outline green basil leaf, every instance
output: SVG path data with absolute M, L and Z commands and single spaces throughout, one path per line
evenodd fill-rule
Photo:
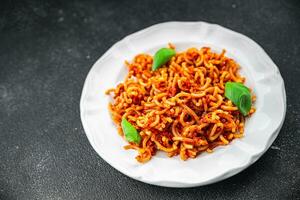
M 243 93 L 239 98 L 239 102 L 238 107 L 241 113 L 245 116 L 248 114 L 251 108 L 251 95 L 248 93 Z
M 137 144 L 139 144 L 141 140 L 141 137 L 135 127 L 129 122 L 124 118 L 122 118 L 121 125 L 123 131 L 125 136 L 125 139 L 129 142 L 133 142 Z
M 249 88 L 240 83 L 234 82 L 227 82 L 225 85 L 225 97 L 232 101 L 238 108 L 241 113 L 245 116 L 248 114 L 251 108 L 252 101 L 251 100 L 251 94 Z
M 162 48 L 160 49 L 155 53 L 153 62 L 152 69 L 154 71 L 158 69 L 160 67 L 165 64 L 176 54 L 175 50 L 168 48 Z

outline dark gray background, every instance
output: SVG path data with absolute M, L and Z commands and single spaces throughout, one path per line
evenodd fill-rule
M 45 0 L 23 1 L 12 0 L 0 2 L 0 199 L 8 200 L 21 199 L 181 199 L 300 199 L 300 111 L 300 89 L 300 1 L 235 1 L 231 0 L 215 1 L 185 1 L 181 0 L 147 1 L 96 1 L 49 1 Z M 170 20 L 193 21 L 199 20 L 219 24 L 249 36 L 262 46 L 278 66 L 285 81 L 287 96 L 287 114 L 282 130 L 271 148 L 253 165 L 241 173 L 224 181 L 208 186 L 186 189 L 173 189 L 153 186 L 130 179 L 114 169 L 98 156 L 89 143 L 82 127 L 79 112 L 79 102 L 84 80 L 91 66 L 110 46 L 127 35 L 154 24 Z

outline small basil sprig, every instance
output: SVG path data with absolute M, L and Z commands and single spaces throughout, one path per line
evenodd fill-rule
M 162 48 L 160 49 L 155 53 L 152 68 L 153 71 L 157 70 L 158 68 L 165 64 L 176 54 L 175 50 L 168 48 Z
M 129 142 L 133 142 L 137 144 L 139 144 L 141 140 L 141 137 L 135 127 L 129 122 L 124 118 L 122 118 L 121 125 L 123 131 L 126 139 Z
M 227 82 L 225 85 L 225 97 L 226 97 L 234 103 L 238 108 L 241 113 L 245 116 L 248 114 L 251 108 L 251 94 L 249 88 L 240 83 L 234 82 Z

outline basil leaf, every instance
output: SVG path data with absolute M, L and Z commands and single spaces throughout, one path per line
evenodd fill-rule
M 152 69 L 154 71 L 158 69 L 160 67 L 165 64 L 176 54 L 175 50 L 168 48 L 162 48 L 160 49 L 155 53 L 153 62 Z
M 128 142 L 133 142 L 137 144 L 139 144 L 141 140 L 141 137 L 135 127 L 129 122 L 124 118 L 122 118 L 121 125 L 123 132 L 124 132 L 125 138 Z
M 251 94 L 249 88 L 240 83 L 232 82 L 227 82 L 225 85 L 225 97 L 232 101 L 238 108 L 241 113 L 245 116 L 248 114 L 251 108 L 252 101 L 251 100 Z
M 239 98 L 239 102 L 238 107 L 241 113 L 245 116 L 248 114 L 251 108 L 251 95 L 248 93 L 243 93 Z

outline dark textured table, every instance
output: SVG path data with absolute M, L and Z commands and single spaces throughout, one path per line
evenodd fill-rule
M 216 1 L 186 1 L 182 0 L 146 1 L 88 1 L 54 1 L 38 0 L 25 2 L 13 0 L 0 3 L 0 199 L 8 200 L 21 199 L 56 199 L 173 199 L 300 199 L 300 87 L 300 1 L 234 1 L 230 0 Z M 82 127 L 79 112 L 79 102 L 84 80 L 91 66 L 110 46 L 127 35 L 156 23 L 173 20 L 190 21 L 205 21 L 219 24 L 249 36 L 262 46 L 278 66 L 285 81 L 287 96 L 287 112 L 285 122 L 278 137 L 270 149 L 254 164 L 239 174 L 221 182 L 203 187 L 184 189 L 174 189 L 153 186 L 136 181 L 123 175 L 114 169 L 98 156 L 89 143 Z

